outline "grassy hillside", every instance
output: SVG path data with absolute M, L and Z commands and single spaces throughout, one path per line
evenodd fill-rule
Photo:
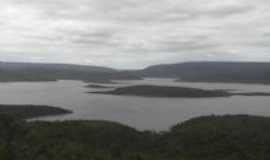
M 33 122 L 27 123 L 8 116 L 0 115 L 0 159 L 11 160 L 87 160 L 91 159 L 98 160 L 161 160 L 165 159 L 170 160 L 214 160 L 218 159 L 227 160 L 265 160 L 270 158 L 270 118 L 240 115 L 236 116 L 209 116 L 196 118 L 174 126 L 170 131 L 158 133 L 147 131 L 141 132 L 127 126 L 112 122 L 102 121 L 77 121 L 55 122 Z

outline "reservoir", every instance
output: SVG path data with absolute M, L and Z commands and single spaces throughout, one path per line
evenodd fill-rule
M 141 130 L 166 130 L 173 125 L 194 117 L 214 114 L 218 115 L 231 114 L 246 114 L 266 116 L 270 116 L 270 97 L 264 96 L 237 96 L 217 98 L 156 98 L 129 96 L 122 96 L 95 94 L 86 93 L 88 92 L 109 90 L 112 88 L 90 88 L 84 87 L 90 83 L 78 81 L 58 81 L 54 82 L 22 82 L 0 83 L 0 104 L 24 104 L 47 105 L 71 109 L 74 113 L 68 115 L 45 117 L 39 119 L 44 120 L 106 120 L 119 122 Z M 270 85 L 254 84 L 222 83 L 202 83 L 176 82 L 172 79 L 144 79 L 146 80 L 126 81 L 118 81 L 114 84 L 99 84 L 101 85 L 113 87 L 137 85 L 153 85 L 172 86 L 189 87 L 205 89 L 227 89 L 233 92 L 270 92 Z

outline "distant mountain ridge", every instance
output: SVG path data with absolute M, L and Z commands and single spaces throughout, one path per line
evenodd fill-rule
M 4 82 L 13 81 L 44 81 L 67 80 L 79 80 L 95 82 L 109 82 L 115 79 L 139 79 L 134 75 L 129 75 L 129 73 L 119 71 L 111 68 L 94 66 L 79 65 L 65 64 L 56 64 L 34 63 L 24 63 L 4 62 L 0 62 L 0 81 Z
M 230 82 L 253 83 L 270 83 L 270 63 L 250 62 L 188 62 L 184 63 L 180 63 L 150 66 L 136 73 L 144 77 L 150 77 L 171 78 L 176 78 L 183 81 L 204 82 Z
M 19 81 L 44 81 L 67 80 L 79 80 L 92 82 L 107 83 L 113 80 L 138 80 L 146 77 L 159 78 L 174 78 L 182 81 L 201 82 L 228 82 L 251 83 L 259 83 L 270 84 L 270 63 L 250 62 L 190 62 L 149 66 L 150 67 L 140 70 L 124 70 L 126 71 L 105 67 L 80 65 L 62 64 L 27 63 L 0 62 L 0 82 Z

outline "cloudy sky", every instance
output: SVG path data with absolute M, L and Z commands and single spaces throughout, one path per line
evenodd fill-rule
M 223 61 L 270 61 L 270 0 L 150 0 L 25 0 L 0 0 L 0 61 L 48 62 L 83 64 L 109 66 L 119 68 L 141 68 L 148 65 L 173 62 L 214 60 Z

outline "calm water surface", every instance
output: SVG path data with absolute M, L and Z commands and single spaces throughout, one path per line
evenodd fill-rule
M 270 97 L 257 96 L 253 97 L 235 96 L 228 98 L 201 98 L 197 99 L 191 98 L 149 98 L 126 96 L 120 96 L 93 94 L 85 93 L 89 91 L 97 91 L 98 89 L 85 88 L 87 84 L 79 81 L 60 81 L 56 82 L 27 82 L 5 83 L 0 83 L 0 104 L 28 104 L 47 105 L 58 106 L 72 110 L 75 112 L 69 115 L 41 118 L 45 120 L 84 119 L 91 120 L 105 120 L 116 121 L 136 128 L 142 130 L 165 130 L 177 123 L 197 116 L 213 114 L 248 114 L 270 116 Z M 181 86 L 208 89 L 229 89 L 235 92 L 270 92 L 270 85 L 238 84 L 210 83 L 197 83 L 175 82 L 170 79 L 148 79 L 140 81 L 118 81 L 120 84 L 113 84 L 113 86 L 121 86 L 143 84 Z M 111 84 L 106 85 L 111 86 Z

